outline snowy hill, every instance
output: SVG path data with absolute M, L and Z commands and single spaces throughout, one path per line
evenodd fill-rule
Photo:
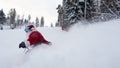
M 51 41 L 52 42 L 52 46 L 48 46 L 43 44 L 36 48 L 30 53 L 28 54 L 24 54 L 24 49 L 19 49 L 18 46 L 20 42 L 26 39 L 26 34 L 25 36 L 24 27 L 23 29 L 9 30 L 1 30 L 0 33 L 0 39 L 1 37 L 0 44 L 0 68 L 120 68 L 120 24 L 119 22 L 120 20 L 113 20 L 108 22 L 90 25 L 82 26 L 84 25 L 76 25 L 68 32 L 63 31 L 59 28 L 56 27 L 52 28 L 47 27 L 43 28 L 37 28 L 43 35 L 46 39 Z

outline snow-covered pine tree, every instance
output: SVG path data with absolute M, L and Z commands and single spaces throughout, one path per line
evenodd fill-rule
M 16 26 L 20 25 L 21 21 L 20 23 L 20 15 L 17 15 L 16 25 L 18 25 Z
M 103 21 L 109 20 L 114 18 L 118 18 L 116 17 L 120 16 L 120 1 L 118 0 L 63 0 L 63 5 L 61 6 L 63 11 L 62 14 L 62 16 L 60 15 L 63 19 L 63 20 L 58 17 L 58 26 L 59 24 L 59 20 L 60 22 L 60 26 L 65 26 L 63 27 L 69 26 L 73 24 L 78 22 L 79 21 L 83 20 L 84 19 L 90 22 L 90 21 L 94 21 L 97 22 L 102 20 Z
M 4 24 L 6 20 L 5 13 L 4 14 L 3 9 L 1 9 L 0 12 L 0 24 Z
M 36 23 L 36 27 L 39 27 L 39 20 L 37 16 L 35 22 Z
M 28 23 L 31 23 L 31 15 L 29 13 L 28 18 Z
M 14 9 L 10 9 L 9 13 L 10 21 L 10 28 L 13 29 L 16 27 L 15 20 L 16 16 L 16 12 L 15 7 Z
M 73 24 L 78 22 L 79 21 L 83 19 L 83 12 L 81 8 L 82 8 L 82 5 L 81 7 L 79 2 L 81 1 L 77 0 L 63 0 L 63 12 L 64 10 L 63 17 L 63 25 L 68 26 L 69 26 Z
M 84 0 L 84 2 L 86 2 L 85 5 L 86 6 L 84 10 L 86 10 L 86 20 L 89 21 L 89 22 L 92 21 L 92 19 L 98 12 L 96 11 L 99 7 L 96 5 L 97 2 L 96 1 L 98 1 L 98 0 Z M 85 12 L 84 13 L 85 13 Z M 85 14 L 84 14 L 85 15 Z
M 62 26 L 63 22 L 63 15 L 64 11 L 63 13 L 63 7 L 61 5 L 57 5 L 59 6 L 55 9 L 59 10 L 57 11 L 58 15 L 58 21 L 57 26 Z
M 119 18 L 120 16 L 120 0 L 116 0 L 115 4 L 116 8 L 116 13 L 118 16 Z
M 44 27 L 44 17 L 42 16 L 41 18 L 40 27 Z
M 116 5 L 117 1 L 115 0 L 101 0 L 101 12 L 104 20 L 109 20 L 117 17 L 117 9 Z

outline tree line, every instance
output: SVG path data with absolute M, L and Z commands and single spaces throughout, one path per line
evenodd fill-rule
M 119 18 L 120 16 L 120 0 L 82 0 L 84 1 L 78 0 L 63 0 L 62 5 L 60 3 L 57 8 L 58 12 L 57 10 L 58 14 L 58 23 L 57 21 L 56 26 L 61 26 L 66 28 L 67 27 L 71 26 L 71 25 L 79 22 L 80 21 L 87 21 L 87 23 L 93 23 L 101 21 L 107 21 L 115 18 Z M 84 23 L 86 22 L 81 22 Z
M 45 25 L 43 24 L 45 24 L 43 15 L 39 21 L 39 19 L 37 16 L 34 22 L 31 22 L 31 16 L 29 13 L 28 18 L 24 18 L 24 15 L 20 16 L 22 15 L 17 14 L 17 12 L 15 8 L 11 8 L 8 13 L 9 14 L 5 14 L 2 8 L 0 11 L 0 29 L 3 29 L 2 25 L 3 27 L 3 25 L 7 25 L 11 28 L 9 29 L 14 29 L 20 26 L 23 26 L 29 24 L 33 24 L 37 27 L 44 27 Z

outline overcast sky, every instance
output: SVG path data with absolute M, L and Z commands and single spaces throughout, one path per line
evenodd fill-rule
M 53 23 L 54 24 L 57 20 L 57 14 L 58 16 L 57 12 L 56 7 L 57 9 L 58 4 L 62 4 L 62 0 L 0 0 L 0 9 L 3 9 L 6 15 L 7 13 L 8 15 L 8 11 L 12 8 L 15 8 L 17 12 L 17 14 L 18 14 L 22 15 L 20 16 L 25 15 L 26 18 L 29 14 L 31 14 L 32 20 L 33 21 L 35 21 L 35 19 L 37 16 L 40 20 L 41 16 L 44 16 L 45 23 L 48 25 L 51 23 Z

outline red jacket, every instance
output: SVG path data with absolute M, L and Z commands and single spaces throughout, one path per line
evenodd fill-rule
M 36 31 L 32 31 L 30 34 L 28 39 L 26 40 L 29 41 L 30 45 L 34 45 L 38 43 L 42 43 L 49 44 L 50 42 L 45 39 L 40 32 Z

